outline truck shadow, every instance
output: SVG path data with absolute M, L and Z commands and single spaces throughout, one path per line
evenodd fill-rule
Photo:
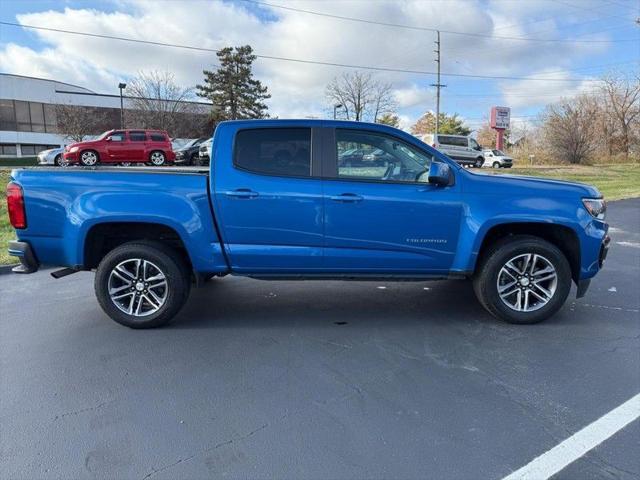
M 400 325 L 408 326 L 429 323 L 499 323 L 480 306 L 476 299 L 470 281 L 411 282 L 283 281 L 261 281 L 244 278 L 231 277 L 222 279 L 215 279 L 201 288 L 193 289 L 188 303 L 169 328 L 177 329 L 290 327 L 300 324 L 311 326 L 339 326 L 363 323 L 396 328 Z

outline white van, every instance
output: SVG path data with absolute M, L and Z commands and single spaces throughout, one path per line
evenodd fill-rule
M 426 134 L 422 140 L 462 165 L 480 168 L 484 163 L 484 156 L 482 147 L 478 144 L 476 140 L 467 136 L 443 134 L 438 134 L 436 140 L 434 134 Z

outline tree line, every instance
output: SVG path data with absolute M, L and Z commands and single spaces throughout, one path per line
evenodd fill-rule
M 516 154 L 552 162 L 582 163 L 600 159 L 638 160 L 640 154 L 640 77 L 609 74 L 601 79 L 600 86 L 588 92 L 549 104 L 536 120 L 507 131 L 506 140 Z M 127 86 L 128 108 L 126 112 L 126 127 L 166 129 L 172 137 L 208 135 L 220 121 L 240 119 L 260 119 L 269 117 L 267 101 L 271 96 L 266 85 L 254 77 L 252 66 L 256 58 L 250 45 L 225 48 L 217 52 L 218 69 L 203 71 L 203 84 L 185 88 L 179 86 L 170 72 L 140 72 Z M 382 82 L 367 72 L 353 71 L 336 76 L 326 86 L 327 115 L 346 120 L 376 122 L 399 128 L 398 106 L 391 82 Z M 114 113 L 90 107 L 74 107 L 59 105 L 57 111 L 58 128 L 74 140 L 96 133 L 98 126 L 110 122 L 117 126 Z M 470 135 L 472 131 L 458 114 L 440 113 L 439 132 L 445 134 Z M 435 131 L 435 114 L 427 110 L 410 128 L 412 134 L 420 137 Z M 475 133 L 479 143 L 487 148 L 495 147 L 495 133 L 486 122 Z M 206 104 L 192 100 L 199 99 L 207 100 Z

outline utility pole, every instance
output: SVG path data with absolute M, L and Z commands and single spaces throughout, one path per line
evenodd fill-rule
M 433 43 L 435 43 L 437 48 L 433 51 L 436 53 L 436 57 L 435 61 L 437 64 L 437 83 L 429 85 L 436 87 L 436 109 L 435 130 L 434 134 L 435 136 L 434 141 L 437 141 L 437 136 L 439 132 L 439 125 L 440 103 L 440 89 L 447 86 L 441 83 L 440 73 L 441 69 L 441 51 L 440 32 L 441 31 L 437 30 L 437 41 Z

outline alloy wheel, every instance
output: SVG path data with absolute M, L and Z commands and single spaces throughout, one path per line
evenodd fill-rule
M 108 281 L 108 292 L 111 300 L 118 309 L 127 314 L 137 317 L 143 317 L 153 314 L 162 308 L 166 301 L 168 293 L 168 284 L 165 274 L 156 264 L 141 258 L 126 259 L 114 267 L 110 273 Z
M 165 161 L 164 153 L 160 152 L 153 152 L 151 155 L 150 159 L 152 163 L 153 164 L 157 166 L 163 165 Z
M 514 257 L 507 261 L 498 273 L 497 284 L 498 293 L 501 300 L 510 309 L 521 312 L 530 312 L 540 309 L 549 303 L 554 295 L 559 282 L 556 270 L 552 263 L 542 255 L 530 253 L 526 253 Z
M 94 152 L 90 151 L 86 151 L 88 152 L 83 152 L 81 156 L 81 161 L 83 165 L 88 166 L 92 166 L 96 164 L 98 160 L 97 156 Z

